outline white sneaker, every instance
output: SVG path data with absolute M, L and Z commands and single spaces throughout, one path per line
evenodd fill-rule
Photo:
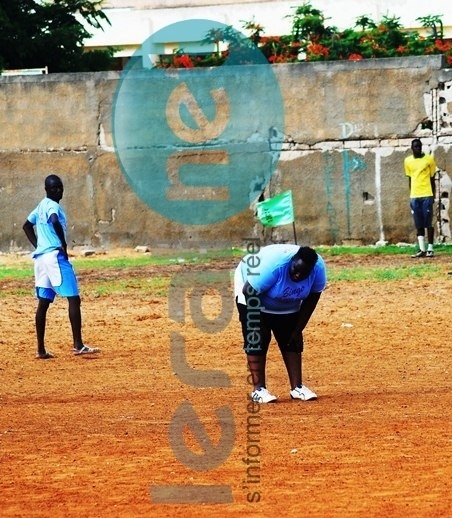
M 273 395 L 264 387 L 260 387 L 252 392 L 251 395 L 252 400 L 256 402 L 263 403 L 268 403 L 273 402 L 277 400 L 277 397 Z
M 302 385 L 301 387 L 294 387 L 296 388 L 290 391 L 290 395 L 292 399 L 300 399 L 304 401 L 314 400 L 317 399 L 317 395 L 312 391 L 308 388 L 306 386 Z

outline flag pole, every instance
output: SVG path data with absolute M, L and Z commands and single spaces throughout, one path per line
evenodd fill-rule
M 293 220 L 292 224 L 293 226 L 294 240 L 294 244 L 297 244 L 297 238 L 296 233 L 295 222 Z

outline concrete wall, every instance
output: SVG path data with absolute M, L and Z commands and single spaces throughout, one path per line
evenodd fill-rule
M 445 181 L 452 175 L 452 70 L 446 69 L 440 56 L 369 60 L 358 62 L 306 63 L 273 66 L 283 96 L 285 115 L 285 141 L 275 173 L 264 193 L 266 198 L 287 189 L 293 190 L 298 242 L 315 245 L 358 241 L 365 244 L 379 241 L 414 242 L 415 234 L 408 205 L 408 186 L 403 170 L 403 159 L 409 152 L 411 139 L 418 136 L 423 139 L 425 152 L 433 152 Z M 254 215 L 254 205 L 222 223 L 207 225 L 183 225 L 161 216 L 145 205 L 133 191 L 122 173 L 113 147 L 112 124 L 112 105 L 120 74 L 110 72 L 86 74 L 56 74 L 22 77 L 0 77 L 0 207 L 0 251 L 30 247 L 23 234 L 22 225 L 29 212 L 44 195 L 43 180 L 50 173 L 60 174 L 65 184 L 63 204 L 69 219 L 69 242 L 72 246 L 104 248 L 144 245 L 177 247 L 241 245 L 244 238 L 255 236 L 270 240 L 291 240 L 293 236 L 291 225 L 264 230 Z M 240 85 L 242 67 L 235 67 L 236 81 Z

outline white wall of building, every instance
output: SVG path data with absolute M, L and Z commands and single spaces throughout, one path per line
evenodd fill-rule
M 111 46 L 123 47 L 117 56 L 129 56 L 151 35 L 161 29 L 176 22 L 193 19 L 207 19 L 233 26 L 236 30 L 243 31 L 243 22 L 254 20 L 265 28 L 264 34 L 276 36 L 290 34 L 292 22 L 288 16 L 294 14 L 294 7 L 304 4 L 302 0 L 276 1 L 258 1 L 246 0 L 241 2 L 230 0 L 190 0 L 110 0 L 104 2 L 103 8 L 112 25 L 105 25 L 104 30 L 88 29 L 92 36 L 85 44 L 87 48 Z M 341 30 L 353 27 L 359 16 L 365 15 L 378 22 L 383 16 L 398 17 L 403 27 L 410 29 L 420 29 L 420 25 L 415 18 L 431 15 L 440 15 L 444 24 L 445 36 L 452 38 L 452 13 L 451 0 L 431 0 L 427 2 L 408 0 L 369 0 L 365 3 L 361 0 L 312 0 L 311 5 L 323 12 L 327 20 L 325 25 L 334 26 Z

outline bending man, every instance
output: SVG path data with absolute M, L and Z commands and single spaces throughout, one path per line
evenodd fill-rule
M 254 389 L 251 396 L 254 401 L 268 403 L 278 399 L 266 388 L 266 357 L 272 334 L 277 342 L 283 358 L 290 382 L 290 397 L 304 401 L 316 399 L 317 395 L 302 383 L 303 330 L 309 321 L 326 286 L 326 271 L 324 261 L 312 248 L 294 245 L 276 244 L 254 250 L 242 259 L 235 271 L 235 293 L 244 342 L 244 350 L 246 354 Z

